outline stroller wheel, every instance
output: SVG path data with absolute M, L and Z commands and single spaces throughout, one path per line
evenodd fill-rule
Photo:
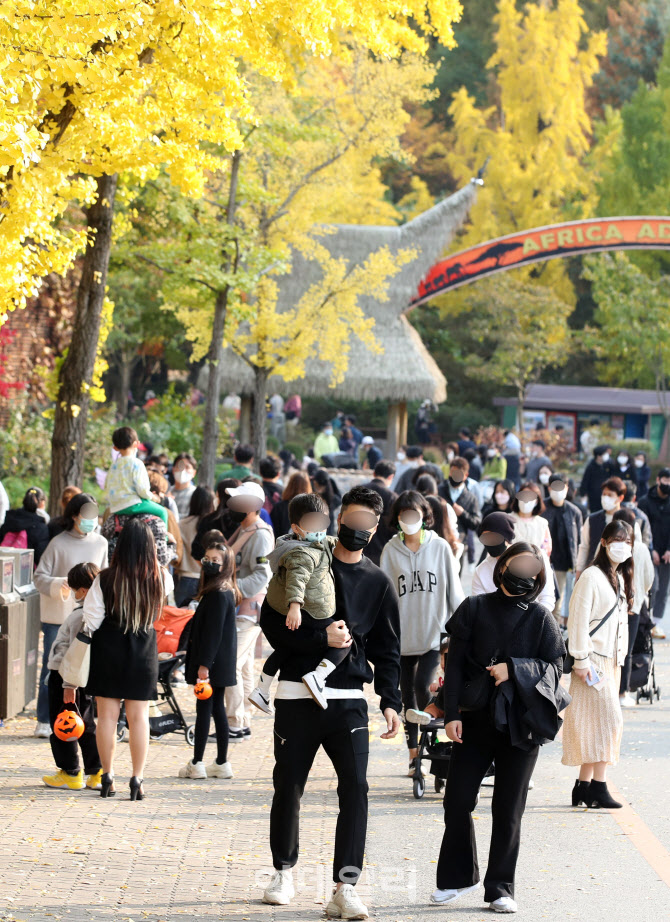
M 117 742 L 124 742 L 128 740 L 129 734 L 127 726 L 119 724 L 117 727 L 116 738 Z
M 440 777 L 435 776 L 434 781 L 434 788 L 436 793 L 441 793 L 443 789 L 444 785 L 444 779 L 438 778 Z
M 193 746 L 195 739 L 195 725 L 189 725 L 185 731 L 185 735 L 186 741 L 189 746 Z
M 413 783 L 413 794 L 416 799 L 420 799 L 424 796 L 425 788 L 425 781 L 423 777 L 419 778 L 414 778 Z

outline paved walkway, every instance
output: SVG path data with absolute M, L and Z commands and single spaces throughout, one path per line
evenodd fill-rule
M 32 739 L 33 718 L 10 720 L 0 734 L 0 920 L 95 922 L 176 922 L 180 919 L 292 922 L 320 919 L 329 886 L 335 811 L 335 785 L 329 762 L 319 756 L 302 807 L 301 847 L 304 858 L 296 874 L 298 895 L 291 907 L 264 907 L 259 896 L 271 866 L 267 840 L 271 785 L 272 721 L 259 715 L 250 741 L 230 747 L 236 777 L 231 781 L 181 781 L 175 776 L 190 754 L 182 737 L 175 735 L 150 745 L 146 801 L 132 804 L 123 785 L 129 774 L 128 744 L 120 744 L 116 769 L 120 792 L 108 801 L 89 791 L 66 793 L 43 788 L 39 775 L 52 768 L 48 742 Z M 521 911 L 528 920 L 578 919 L 582 922 L 657 922 L 670 917 L 670 644 L 657 644 L 660 680 L 668 686 L 668 699 L 627 712 L 623 761 L 612 773 L 612 780 L 633 806 L 624 813 L 574 810 L 567 806 L 575 771 L 560 766 L 560 744 L 545 747 L 539 762 L 525 820 L 516 891 Z M 441 800 L 429 787 L 422 801 L 413 799 L 410 781 L 402 775 L 407 762 L 403 742 L 381 742 L 382 724 L 374 711 L 371 724 L 370 819 L 366 870 L 359 889 L 380 922 L 483 920 L 491 917 L 475 894 L 449 910 L 428 906 L 442 830 Z M 490 789 L 484 789 L 476 817 L 483 867 L 490 824 Z M 193 711 L 190 689 L 179 694 Z

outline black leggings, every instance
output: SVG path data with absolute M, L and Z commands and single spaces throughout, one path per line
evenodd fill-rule
M 408 656 L 401 656 L 401 676 L 400 681 L 402 700 L 405 712 L 411 708 L 424 709 L 432 696 L 428 686 L 433 682 L 440 659 L 440 654 L 438 650 L 430 650 L 423 654 Z M 405 732 L 407 743 L 409 749 L 417 748 L 418 742 L 418 725 L 405 721 Z
M 227 761 L 229 734 L 229 725 L 225 705 L 225 687 L 213 687 L 211 696 L 207 699 L 198 699 L 196 703 L 196 711 L 195 734 L 193 762 L 199 762 L 203 760 L 205 749 L 207 743 L 212 715 L 214 720 L 217 744 L 217 763 L 222 764 Z

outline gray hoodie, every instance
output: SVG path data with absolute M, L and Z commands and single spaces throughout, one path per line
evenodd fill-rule
M 420 655 L 432 650 L 439 650 L 441 636 L 447 621 L 464 599 L 457 563 L 448 543 L 434 532 L 426 530 L 424 540 L 416 552 L 411 551 L 399 535 L 394 536 L 383 549 L 379 566 L 391 579 L 398 595 L 401 633 L 400 640 L 402 656 Z

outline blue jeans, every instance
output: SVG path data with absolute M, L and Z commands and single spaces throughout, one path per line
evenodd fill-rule
M 47 665 L 51 649 L 59 629 L 60 625 L 42 622 L 41 627 L 44 639 L 44 647 L 42 665 L 38 686 L 37 709 L 37 722 L 42 723 L 49 724 L 50 720 L 49 709 L 49 700 L 47 682 L 49 675 L 49 671 Z

